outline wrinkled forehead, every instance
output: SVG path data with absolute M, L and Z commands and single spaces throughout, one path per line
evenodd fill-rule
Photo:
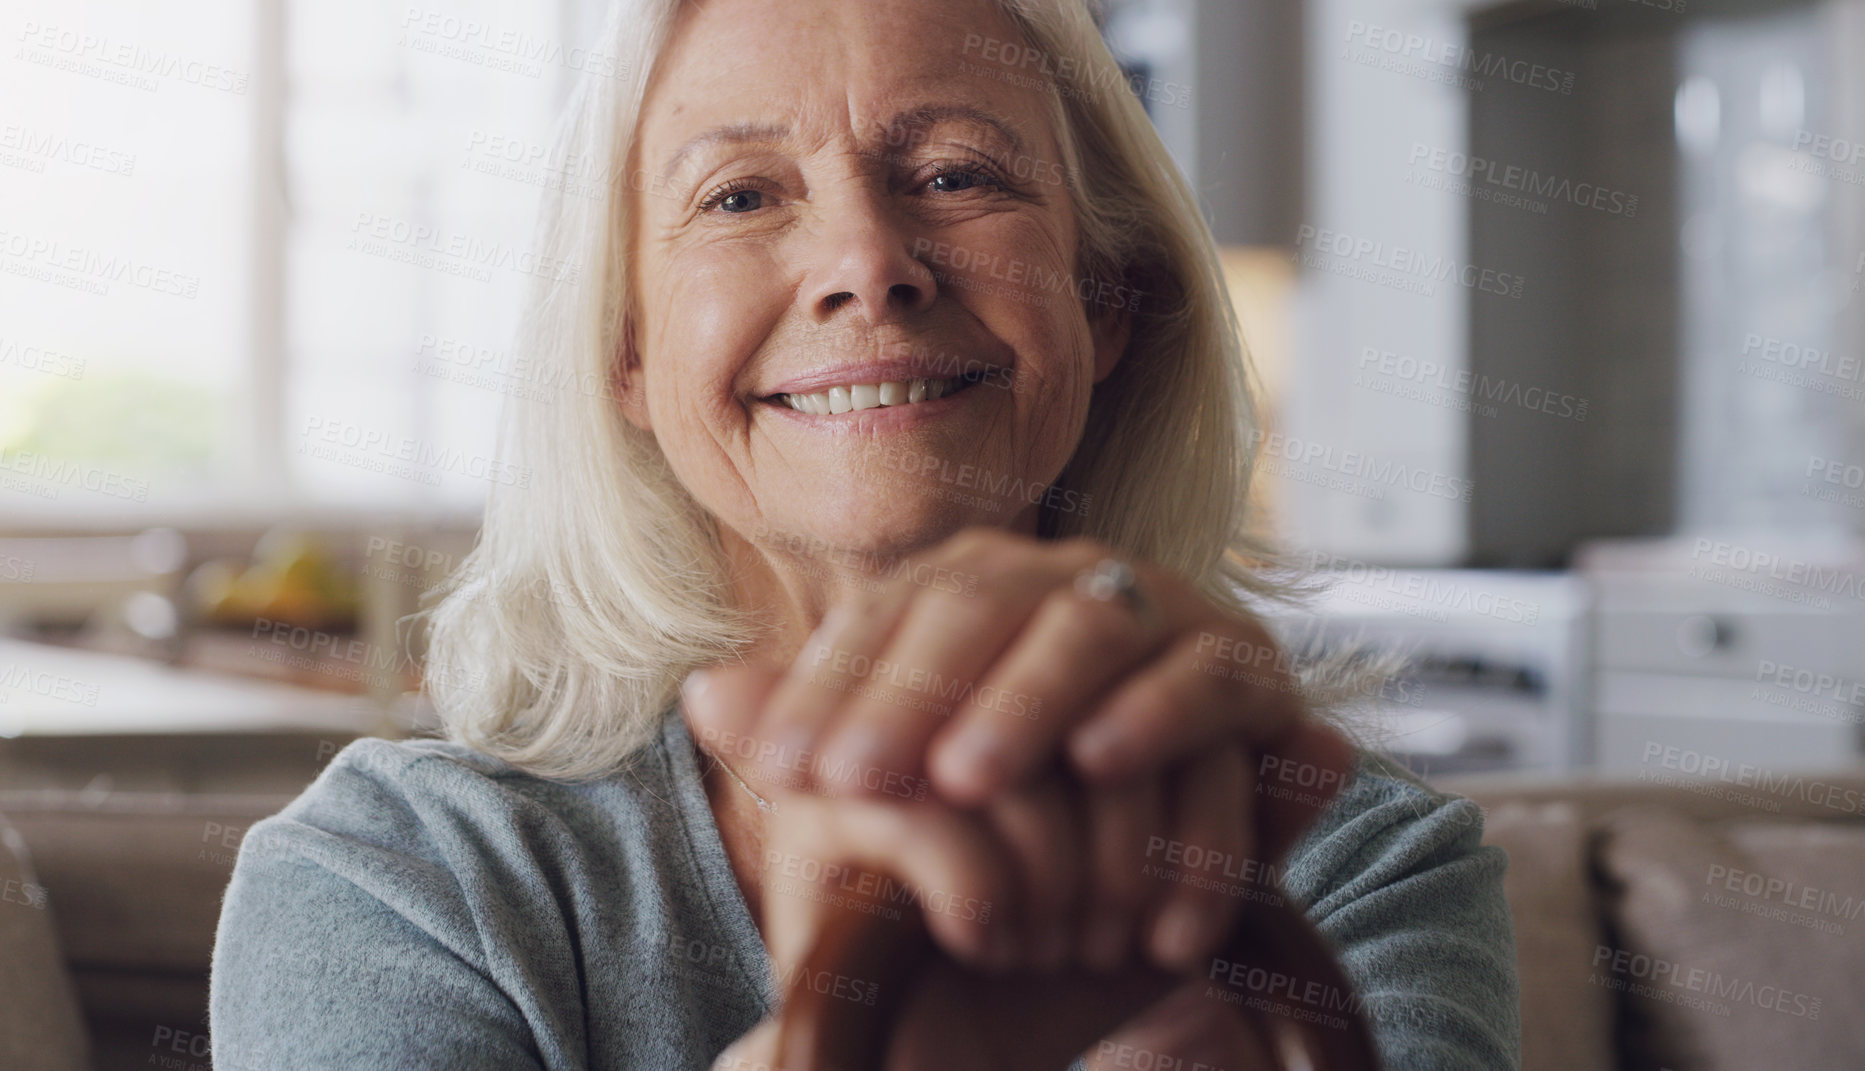
M 1052 143 L 1052 85 L 1041 64 L 1005 63 L 1005 57 L 1027 55 L 1020 30 L 994 0 L 711 0 L 684 6 L 646 92 L 636 144 L 636 165 L 666 178 L 695 154 L 722 141 L 776 140 L 799 152 L 816 150 L 824 139 L 854 138 L 863 146 L 909 146 L 938 124 L 970 127 L 980 135 L 1004 139 L 1015 152 L 1046 150 Z

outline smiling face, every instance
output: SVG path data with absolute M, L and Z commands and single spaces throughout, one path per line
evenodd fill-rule
M 980 42 L 1018 42 L 1021 36 L 989 0 L 715 0 L 686 7 L 647 93 L 631 164 L 634 355 L 622 401 L 627 418 L 652 432 L 681 482 L 735 536 L 775 564 L 803 545 L 890 555 L 926 546 L 969 524 L 1035 530 L 1034 505 L 1076 449 L 1094 384 L 1110 373 L 1126 341 L 1125 320 L 1081 299 L 1095 287 L 1076 278 L 1077 230 L 1045 87 L 1036 65 L 1010 66 Z

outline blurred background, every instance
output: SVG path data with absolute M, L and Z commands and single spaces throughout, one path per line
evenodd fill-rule
M 1369 642 L 1400 654 L 1407 668 L 1361 715 L 1422 773 L 1697 781 L 1835 768 L 1859 761 L 1865 699 L 1865 9 L 1851 0 L 1114 0 L 1104 31 L 1210 218 L 1267 392 L 1259 495 L 1265 524 L 1333 584 L 1314 614 L 1283 614 L 1276 626 L 1302 658 Z M 175 794 L 296 793 L 348 739 L 432 726 L 420 692 L 420 635 L 404 620 L 473 543 L 501 401 L 565 374 L 513 348 L 541 194 L 600 190 L 607 165 L 553 149 L 553 118 L 577 79 L 612 77 L 616 61 L 595 45 L 596 0 L 451 0 L 389 5 L 351 0 L 5 0 L 0 18 L 0 810 L 74 794 L 95 812 L 188 809 Z M 179 824 L 180 853 L 219 851 L 222 880 L 241 822 L 237 808 Z M 204 1027 L 163 1011 L 157 1041 L 184 1045 Z
M 1340 580 L 1320 619 L 1288 620 L 1290 641 L 1314 652 L 1350 636 L 1407 652 L 1414 676 L 1385 726 L 1422 770 L 1637 768 L 1649 737 L 1788 765 L 1830 762 L 1859 750 L 1865 417 L 1859 290 L 1865 277 L 1865 130 L 1856 62 L 1865 29 L 1859 3 L 1530 3 L 1124 0 L 1109 5 L 1104 29 L 1177 161 L 1203 196 L 1268 393 L 1260 493 L 1265 521 L 1308 562 Z M 537 5 L 468 0 L 423 6 L 218 0 L 182 5 L 90 0 L 9 6 L 0 81 L 0 620 L 0 739 L 299 728 L 404 731 L 420 724 L 419 639 L 402 620 L 469 547 L 489 480 L 500 400 L 565 374 L 512 348 L 539 196 L 606 183 L 603 162 L 562 158 L 551 123 L 574 80 L 614 74 L 594 40 L 594 0 Z

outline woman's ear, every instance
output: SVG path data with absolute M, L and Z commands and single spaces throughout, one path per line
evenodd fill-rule
M 633 327 L 631 323 L 625 323 L 610 366 L 610 385 L 612 394 L 623 415 L 628 421 L 644 431 L 652 432 L 646 396 L 645 372 L 633 341 Z
M 1101 314 L 1090 319 L 1090 327 L 1094 350 L 1094 383 L 1098 384 L 1110 375 L 1128 348 L 1131 337 L 1132 324 L 1130 312 L 1124 307 L 1115 306 L 1103 310 Z

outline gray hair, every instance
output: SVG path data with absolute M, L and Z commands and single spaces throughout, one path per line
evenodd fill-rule
M 690 670 L 731 659 L 770 627 L 732 603 L 718 523 L 678 482 L 652 435 L 623 419 L 612 388 L 618 357 L 628 343 L 628 163 L 650 74 L 670 35 L 682 0 L 617 0 L 603 30 L 617 62 L 613 77 L 584 77 L 557 136 L 566 158 L 608 161 L 606 189 L 553 193 L 545 211 L 545 254 L 572 269 L 583 285 L 542 280 L 530 304 L 521 342 L 534 360 L 573 371 L 540 397 L 508 397 L 499 455 L 533 474 L 529 487 L 494 487 L 478 543 L 427 610 L 429 689 L 447 736 L 541 776 L 570 781 L 603 776 L 652 739 Z M 1126 355 L 1094 392 L 1082 440 L 1055 485 L 1092 508 L 1042 511 L 1041 536 L 1086 536 L 1184 576 L 1219 606 L 1244 613 L 1257 600 L 1294 597 L 1292 575 L 1253 532 L 1247 515 L 1257 423 L 1253 374 L 1207 225 L 1194 197 L 1102 40 L 1085 0 L 996 0 L 1035 50 L 1072 75 L 1052 85 L 1051 106 L 1081 237 L 1079 278 L 1118 281 L 1143 294 Z

